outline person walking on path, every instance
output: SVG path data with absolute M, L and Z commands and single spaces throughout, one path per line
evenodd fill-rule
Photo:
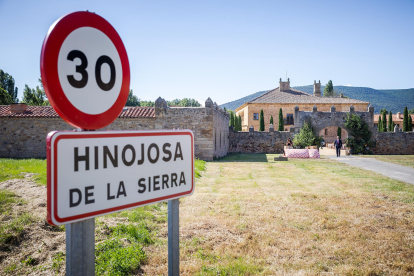
M 334 147 L 335 145 L 337 157 L 340 157 L 340 152 L 342 145 L 342 141 L 338 135 L 337 138 L 334 142 Z

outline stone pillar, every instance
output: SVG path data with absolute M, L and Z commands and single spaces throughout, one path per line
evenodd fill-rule
M 205 101 L 205 106 L 207 115 L 213 115 L 213 110 L 214 106 L 213 102 L 210 97 Z
M 368 112 L 370 113 L 368 125 L 369 125 L 370 129 L 373 129 L 374 127 L 374 107 L 370 104 L 368 107 Z
M 269 132 L 274 132 L 274 128 L 273 124 L 270 124 L 269 127 Z
M 353 105 L 351 105 L 349 109 L 350 114 L 351 113 L 354 113 L 355 110 Z
M 313 111 L 312 109 L 313 112 L 317 112 L 317 106 L 315 104 L 313 107 Z
M 249 128 L 249 132 L 251 133 L 254 132 L 254 127 L 251 125 Z
M 395 133 L 399 132 L 399 128 L 398 125 L 395 125 L 394 130 Z
M 332 104 L 330 112 L 336 112 L 336 107 L 333 105 Z
M 156 119 L 155 124 L 155 129 L 163 129 L 164 127 L 166 113 L 167 105 L 166 101 L 162 98 L 160 97 L 159 96 L 155 102 L 155 115 Z
M 301 128 L 300 119 L 299 107 L 297 104 L 294 109 L 294 122 L 295 132 L 299 132 L 300 128 Z

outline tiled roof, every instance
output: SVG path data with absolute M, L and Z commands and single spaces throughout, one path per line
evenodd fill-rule
M 366 102 L 353 99 L 348 98 L 328 97 L 318 97 L 292 88 L 288 91 L 280 91 L 278 86 L 278 88 L 271 90 L 256 98 L 247 103 L 294 103 L 292 104 L 299 103 L 321 103 L 338 104 L 343 103 L 348 104 L 361 103 L 370 104 Z
M 402 123 L 403 121 L 403 114 L 393 114 L 392 117 L 393 122 L 396 123 Z M 374 123 L 378 123 L 379 118 L 380 114 L 374 114 Z M 412 118 L 414 121 L 414 114 L 409 114 Z M 386 117 L 387 118 L 387 122 L 388 122 L 389 116 L 388 114 Z M 381 118 L 382 120 L 382 115 Z
M 31 117 L 54 118 L 59 118 L 59 116 L 52 106 L 27 106 L 25 113 L 11 113 L 9 105 L 0 105 L 0 117 Z M 130 118 L 155 117 L 155 111 L 154 107 L 125 107 L 118 117 L 121 118 Z

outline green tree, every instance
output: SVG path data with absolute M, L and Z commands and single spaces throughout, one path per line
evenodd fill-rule
M 392 117 L 392 113 L 390 110 L 388 120 L 388 132 L 392 132 L 394 131 Z
M 134 90 L 130 89 L 127 101 L 125 105 L 128 106 L 140 106 L 140 102 L 139 98 L 135 95 L 134 96 L 133 91 Z
M 191 107 L 200 107 L 201 105 L 197 100 L 190 98 L 185 98 L 181 99 L 175 99 L 171 101 L 167 101 L 167 105 L 170 106 L 174 106 Z
M 0 105 L 11 105 L 9 104 L 13 103 L 12 99 L 8 92 L 4 89 L 0 87 Z
M 265 130 L 264 115 L 264 113 L 262 109 L 260 112 L 260 120 L 259 131 L 263 131 Z
M 387 132 L 387 122 L 386 113 L 383 113 L 382 124 L 382 130 L 383 132 Z
M 338 127 L 337 132 L 337 137 L 338 135 L 341 139 L 342 137 L 341 136 L 342 130 L 341 132 L 341 127 Z
M 380 114 L 388 114 L 388 110 L 387 112 L 386 108 L 382 108 L 380 111 Z
M 409 114 L 408 121 L 408 131 L 412 131 L 413 130 L 412 119 L 412 118 Z
M 392 128 L 393 132 L 395 128 L 395 123 L 393 121 L 392 123 Z
M 348 138 L 346 141 L 347 146 L 351 148 L 353 153 L 366 153 L 367 149 L 366 148 L 370 145 L 370 141 L 372 134 L 367 123 L 361 117 L 354 113 L 348 113 L 346 119 L 345 127 L 353 138 Z
M 13 77 L 7 73 L 0 69 L 0 87 L 8 93 L 11 99 L 12 103 L 17 103 L 18 101 L 17 94 L 18 96 L 18 89 L 19 88 L 15 87 L 15 81 Z
M 238 117 L 235 113 L 234 120 L 234 130 L 239 131 L 239 127 L 238 129 L 239 124 L 238 120 Z
M 230 116 L 230 120 L 229 124 L 231 124 L 228 126 L 233 126 L 233 130 L 234 128 L 234 112 L 231 110 L 228 111 L 228 112 Z
M 329 80 L 324 89 L 324 91 L 323 96 L 326 97 L 330 97 L 334 96 L 334 92 L 332 80 Z
M 280 108 L 278 118 L 278 131 L 284 131 L 284 124 L 283 115 L 282 108 Z
M 271 114 L 270 123 L 272 126 L 273 124 L 273 116 Z
M 239 126 L 238 127 L 239 131 L 242 131 L 242 124 L 241 115 L 239 115 L 239 119 L 238 120 Z
M 410 110 L 408 110 L 409 115 L 410 114 L 414 114 L 414 108 Z
M 39 77 L 38 81 L 40 85 L 40 87 L 38 86 L 37 85 L 35 89 L 31 89 L 26 83 L 23 93 L 23 98 L 22 102 L 28 104 L 26 105 L 35 106 L 50 106 L 50 104 L 48 100 L 47 99 L 43 86 L 42 80 Z
M 155 102 L 149 101 L 142 101 L 141 99 L 140 104 L 140 106 L 143 107 L 153 107 L 155 106 Z
M 381 113 L 379 116 L 378 123 L 378 132 L 383 132 L 383 126 L 381 117 Z
M 305 122 L 300 131 L 298 134 L 296 134 L 293 140 L 293 144 L 302 148 L 317 145 L 315 146 L 320 146 L 322 139 L 322 137 L 317 136 L 314 131 L 311 125 Z
M 403 130 L 404 132 L 408 131 L 408 110 L 406 105 L 404 110 L 403 117 L 404 115 L 403 120 Z
M 226 107 L 223 107 L 223 110 L 226 111 L 227 111 Z

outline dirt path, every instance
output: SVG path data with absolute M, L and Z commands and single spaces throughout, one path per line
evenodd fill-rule
M 30 180 L 31 176 L 29 173 L 25 179 L 18 179 L 10 180 L 0 183 L 0 189 L 5 189 L 13 192 L 23 199 L 26 203 L 14 205 L 10 214 L 1 216 L 0 221 L 6 224 L 14 218 L 26 218 L 23 231 L 6 244 L 0 251 L 0 275 L 5 275 L 5 271 L 9 275 L 20 275 L 28 273 L 31 275 L 56 275 L 63 271 L 56 259 L 60 252 L 65 252 L 65 233 L 62 229 L 50 226 L 46 221 L 46 187 L 38 185 Z
M 390 163 L 378 160 L 372 158 L 353 156 L 342 156 L 338 158 L 335 156 L 328 156 L 333 160 L 347 164 L 351 166 L 357 167 L 372 171 L 392 178 L 412 184 L 414 184 L 414 168 L 409 167 Z

